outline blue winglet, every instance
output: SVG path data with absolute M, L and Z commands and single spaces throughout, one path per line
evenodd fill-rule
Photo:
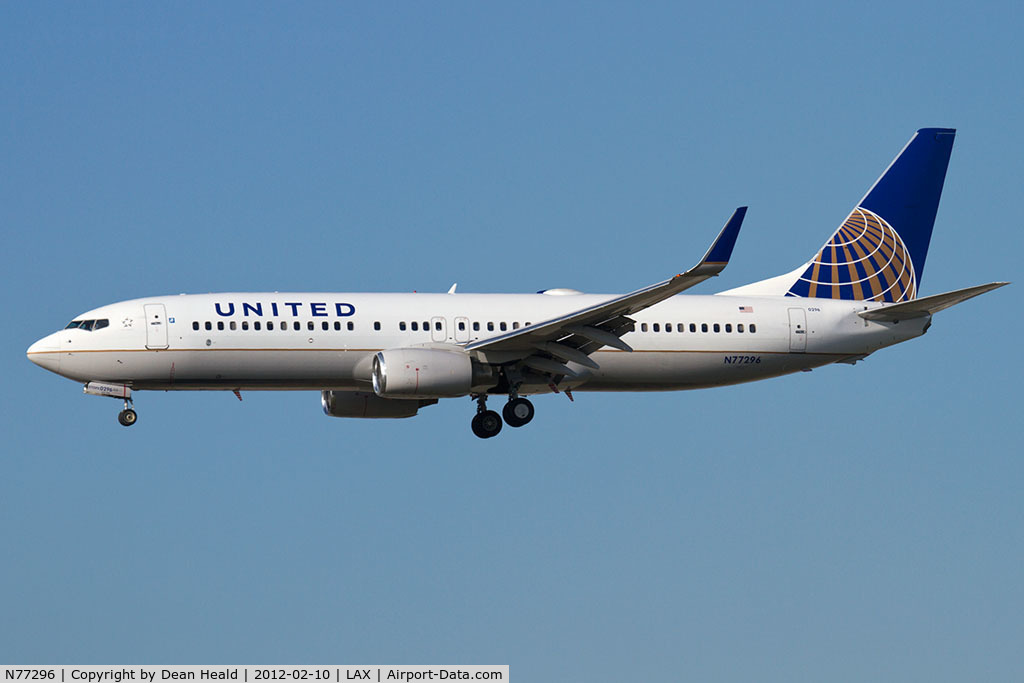
M 744 206 L 737 208 L 720 233 L 702 260 L 700 264 L 720 264 L 724 267 L 729 261 L 748 207 Z

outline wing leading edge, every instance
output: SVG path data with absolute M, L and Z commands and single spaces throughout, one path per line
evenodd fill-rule
M 656 304 L 719 274 L 727 266 L 748 207 L 739 207 L 729 219 L 702 259 L 692 268 L 665 281 L 651 285 L 608 301 L 501 335 L 469 343 L 464 347 L 469 351 L 491 351 L 537 353 L 526 360 L 538 360 L 552 374 L 575 374 L 558 361 L 572 361 L 588 367 L 598 367 L 587 355 L 606 345 L 628 351 L 633 350 L 619 338 L 633 329 L 634 322 L 628 316 Z

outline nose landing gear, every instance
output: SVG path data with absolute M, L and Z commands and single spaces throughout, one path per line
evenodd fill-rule
M 118 421 L 122 426 L 129 427 L 135 424 L 137 420 L 137 414 L 133 408 L 129 407 L 130 399 L 125 399 L 124 404 L 124 409 L 118 413 Z

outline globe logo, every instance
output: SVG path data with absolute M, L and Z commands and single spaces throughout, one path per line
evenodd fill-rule
M 909 252 L 899 235 L 882 217 L 859 206 L 850 215 L 839 229 L 807 266 L 806 270 L 787 293 L 792 296 L 889 302 L 907 301 L 916 298 L 916 278 Z

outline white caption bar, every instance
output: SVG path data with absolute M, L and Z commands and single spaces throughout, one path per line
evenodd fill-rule
M 240 683 L 291 683 L 295 682 L 322 683 L 339 683 L 357 681 L 384 683 L 390 682 L 439 681 L 509 681 L 509 665 L 383 665 L 259 666 L 138 666 L 28 666 L 2 665 L 0 669 L 0 683 L 18 681 L 28 683 L 150 683 L 184 681 L 208 682 L 229 681 Z

